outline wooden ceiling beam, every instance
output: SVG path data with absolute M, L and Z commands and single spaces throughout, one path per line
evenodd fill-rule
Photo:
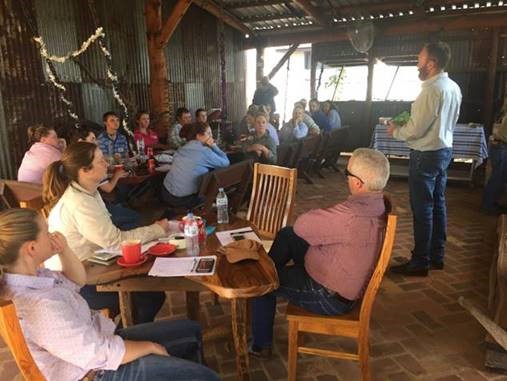
M 227 9 L 232 10 L 246 8 L 262 6 L 266 6 L 283 4 L 287 1 L 279 0 L 268 0 L 264 1 L 248 1 L 246 2 L 227 5 Z
M 302 8 L 307 15 L 311 17 L 319 24 L 323 26 L 327 26 L 328 22 L 324 16 L 323 18 L 323 16 L 315 6 L 313 6 L 309 0 L 293 0 L 298 6 Z
M 506 28 L 507 24 L 507 14 L 503 13 L 501 14 L 495 14 L 467 16 L 436 16 L 428 17 L 422 20 L 408 19 L 404 21 L 399 20 L 395 23 L 391 22 L 379 22 L 375 23 L 379 30 L 379 35 L 384 35 L 388 36 L 410 34 L 422 34 L 443 31 L 447 31 L 480 28 Z M 325 31 L 321 30 L 302 32 L 282 33 L 281 30 L 271 34 L 261 34 L 250 42 L 252 48 L 261 41 L 264 46 L 275 46 L 288 45 L 296 43 L 314 43 L 331 42 L 349 40 L 345 27 L 338 27 L 336 28 L 327 28 Z
M 214 1 L 208 0 L 193 0 L 193 4 L 198 6 L 207 11 L 219 19 L 222 18 L 225 23 L 244 34 L 253 35 L 253 32 L 238 18 L 226 10 L 218 6 Z

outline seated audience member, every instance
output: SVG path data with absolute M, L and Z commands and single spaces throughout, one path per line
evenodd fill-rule
M 60 159 L 62 154 L 62 151 L 65 147 L 64 141 L 59 139 L 54 129 L 43 125 L 36 125 L 29 128 L 27 133 L 30 149 L 26 152 L 24 156 L 18 172 L 18 181 L 22 181 L 41 184 L 44 171 L 51 163 Z
M 129 240 L 140 240 L 145 243 L 167 235 L 168 223 L 166 219 L 158 221 L 151 225 L 126 231 L 119 230 L 113 223 L 97 188 L 106 175 L 107 171 L 107 163 L 99 147 L 94 144 L 86 142 L 79 142 L 68 147 L 62 155 L 62 159 L 51 164 L 44 174 L 43 191 L 43 199 L 46 205 L 51 209 L 48 219 L 48 223 L 51 231 L 60 231 L 68 240 L 71 248 L 81 261 L 85 261 L 93 255 L 95 250 L 119 247 L 122 241 Z M 133 293 L 134 315 L 134 320 L 139 323 L 152 321 L 164 302 L 166 295 L 162 292 L 155 292 L 145 293 Z M 81 288 L 81 294 L 88 302 L 93 309 L 109 308 L 115 315 L 119 312 L 117 292 L 105 293 L 97 292 L 95 286 L 88 285 Z M 49 268 L 59 270 L 62 265 L 55 256 L 45 264 Z
M 202 123 L 206 123 L 208 122 L 207 120 L 208 118 L 207 111 L 202 108 L 200 108 L 196 110 L 195 115 L 195 121 L 198 122 Z
M 197 122 L 187 126 L 181 132 L 181 136 L 188 142 L 174 154 L 171 170 L 167 174 L 163 182 L 162 193 L 162 199 L 171 206 L 191 208 L 197 205 L 199 202 L 198 192 L 202 176 L 212 170 L 229 166 L 230 162 L 226 155 L 217 145 L 212 137 L 211 128 L 206 124 Z
M 303 112 L 303 122 L 308 128 L 308 135 L 316 135 L 320 134 L 320 128 L 316 123 L 309 113 L 307 113 L 305 109 L 306 107 L 306 101 L 307 100 L 303 99 L 302 100 L 297 102 L 294 104 L 294 108 L 298 108 L 296 107 L 302 108 Z
M 185 139 L 181 137 L 180 133 L 182 129 L 182 127 L 192 123 L 192 118 L 190 113 L 187 108 L 182 107 L 177 109 L 176 114 L 176 122 L 170 130 L 168 138 L 168 143 L 171 148 L 176 150 L 182 146 L 186 143 Z
M 276 297 L 282 297 L 291 303 L 317 314 L 330 315 L 343 314 L 349 312 L 360 298 L 371 275 L 381 249 L 386 210 L 382 191 L 389 177 L 389 164 L 385 156 L 379 151 L 362 148 L 354 151 L 345 171 L 347 178 L 350 195 L 347 200 L 330 208 L 312 210 L 298 217 L 293 227 L 288 226 L 279 231 L 269 252 L 277 270 L 280 286 L 275 291 L 253 300 L 252 330 L 253 338 L 251 353 L 255 355 L 266 356 L 270 354 L 272 344 Z M 292 260 L 294 265 L 286 266 Z
M 111 215 L 111 219 L 114 225 L 121 230 L 128 230 L 133 229 L 139 226 L 142 217 L 135 211 L 122 205 L 121 203 L 105 202 L 106 207 Z M 119 169 L 114 171 L 112 175 L 109 179 L 105 178 L 98 186 L 100 190 L 106 193 L 110 193 L 114 191 L 120 178 L 128 177 L 129 173 L 123 169 Z M 86 127 L 81 127 L 75 131 L 71 138 L 71 144 L 79 142 L 87 142 L 97 144 L 95 134 L 92 130 Z
M 159 148 L 159 138 L 156 132 L 150 128 L 150 116 L 148 112 L 143 110 L 138 112 L 135 118 L 136 124 L 136 128 L 134 131 L 134 139 L 136 142 L 143 139 L 145 148 Z
M 97 138 L 98 144 L 102 152 L 109 162 L 112 158 L 119 159 L 126 159 L 129 155 L 129 148 L 128 141 L 126 136 L 118 132 L 120 125 L 120 119 L 117 113 L 108 110 L 103 116 L 103 121 L 105 129 Z
M 0 213 L 0 265 L 4 272 L 1 278 L 0 297 L 13 300 L 28 349 L 38 368 L 47 381 L 80 380 L 91 371 L 97 372 L 88 379 L 105 381 L 122 380 L 219 380 L 215 373 L 201 364 L 203 359 L 201 332 L 198 323 L 186 320 L 176 321 L 164 321 L 121 329 L 116 329 L 115 323 L 100 312 L 91 310 L 78 291 L 86 283 L 86 273 L 82 264 L 70 248 L 62 233 L 49 233 L 46 222 L 32 209 L 11 209 Z M 44 261 L 57 255 L 63 267 L 61 272 L 40 268 Z
M 331 101 L 325 101 L 324 103 L 323 101 L 322 109 L 326 116 L 327 116 L 331 130 L 341 128 L 341 119 L 339 114 L 332 104 Z
M 286 123 L 284 125 L 280 131 L 280 140 L 284 143 L 289 143 L 302 138 L 306 137 L 308 134 L 308 127 L 303 121 L 305 115 L 304 110 L 300 107 L 294 107 L 292 118 Z
M 318 100 L 316 99 L 311 99 L 309 105 L 312 119 L 313 119 L 323 132 L 329 133 L 332 129 L 328 118 L 325 113 L 321 110 L 320 109 L 320 104 Z
M 249 105 L 247 112 L 240 122 L 235 128 L 234 132 L 234 136 L 235 140 L 238 140 L 245 136 L 251 135 L 256 131 L 254 126 L 255 122 L 255 116 L 258 111 L 259 113 L 259 106 L 255 105 Z
M 255 116 L 254 123 L 255 121 L 255 134 L 247 138 L 243 144 L 243 152 L 247 153 L 251 157 L 256 161 L 267 164 L 276 164 L 277 160 L 277 148 L 275 141 L 268 130 L 268 115 L 264 112 L 260 111 Z
M 269 109 L 270 111 L 270 105 L 266 105 L 259 108 L 259 111 L 254 114 L 254 126 L 255 126 L 255 118 L 259 113 L 263 113 L 265 114 L 267 118 L 266 123 L 267 123 L 266 127 L 268 132 L 270 136 L 274 141 L 276 146 L 280 145 L 278 133 L 277 129 L 270 123 L 269 115 L 270 115 Z M 255 132 L 255 127 L 254 128 L 253 126 L 253 130 L 250 135 L 253 135 Z

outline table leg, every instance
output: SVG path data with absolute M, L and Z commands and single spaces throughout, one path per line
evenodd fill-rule
M 123 327 L 125 328 L 133 325 L 132 303 L 131 292 L 123 291 L 118 292 L 119 296 L 119 303 L 120 311 Z
M 186 291 L 186 298 L 187 316 L 190 320 L 199 321 L 200 305 L 199 297 L 200 295 L 198 291 Z
M 232 327 L 233 337 L 236 353 L 236 360 L 238 375 L 238 379 L 243 380 L 249 380 L 249 362 L 247 346 L 247 299 L 241 298 L 236 298 L 231 300 Z

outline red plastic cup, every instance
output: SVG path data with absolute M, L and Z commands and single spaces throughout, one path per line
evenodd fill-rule
M 119 171 L 124 169 L 124 165 L 122 164 L 116 164 L 118 165 L 114 165 L 114 170 L 113 172 L 115 173 Z
M 141 258 L 141 240 L 129 240 L 121 242 L 121 248 L 123 257 L 125 262 L 130 264 L 139 262 Z

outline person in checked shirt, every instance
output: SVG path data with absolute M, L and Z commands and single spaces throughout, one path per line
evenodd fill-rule
M 116 329 L 115 323 L 97 311 L 90 310 L 87 303 L 79 294 L 79 289 L 85 284 L 86 274 L 82 263 L 69 247 L 64 236 L 59 233 L 49 233 L 45 220 L 31 209 L 10 209 L 0 213 L 0 268 L 2 272 L 0 287 L 0 297 L 13 300 L 22 330 L 30 352 L 37 366 L 47 380 L 80 380 L 86 375 L 88 379 L 105 381 L 120 380 L 219 380 L 218 376 L 211 370 L 200 363 L 203 359 L 200 327 L 197 323 L 189 321 L 163 321 L 138 325 L 123 329 Z M 40 268 L 42 262 L 57 254 L 62 264 L 62 272 L 57 272 Z

